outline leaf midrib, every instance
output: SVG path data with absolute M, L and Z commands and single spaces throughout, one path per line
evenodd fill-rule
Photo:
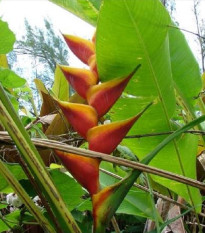
M 139 39 L 139 41 L 143 49 L 145 57 L 148 62 L 148 64 L 150 71 L 152 75 L 151 75 L 153 79 L 156 86 L 157 90 L 160 100 L 161 104 L 162 102 L 162 107 L 165 114 L 167 123 L 171 131 L 171 128 L 172 130 L 168 115 L 167 109 L 164 102 L 160 88 L 158 83 L 157 78 L 155 74 L 155 72 L 152 65 L 150 58 L 143 40 L 140 33 L 138 29 L 138 27 L 136 23 L 128 6 L 126 0 L 123 0 L 124 3 L 130 18 L 134 26 L 136 32 Z
M 153 79 L 156 86 L 157 90 L 164 113 L 166 117 L 167 124 L 170 130 L 172 130 L 172 128 L 171 124 L 169 120 L 168 112 L 162 96 L 162 95 L 157 79 L 156 75 L 151 62 L 150 58 L 143 40 L 140 33 L 138 29 L 138 27 L 133 17 L 128 5 L 127 4 L 126 0 L 123 0 L 124 4 L 126 8 L 130 18 L 133 24 L 141 45 L 143 49 L 145 57 L 148 62 L 148 66 L 151 72 L 152 76 Z M 174 138 L 173 142 L 175 150 L 178 160 L 182 174 L 185 175 L 184 169 L 183 166 L 181 159 L 180 153 L 175 139 Z M 191 200 L 192 204 L 194 203 L 192 197 L 189 187 L 186 184 L 186 186 L 190 200 Z

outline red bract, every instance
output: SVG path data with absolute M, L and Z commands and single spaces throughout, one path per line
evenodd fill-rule
M 135 122 L 137 120 L 138 116 L 136 116 L 129 119 L 122 121 L 112 123 L 104 125 L 97 126 L 90 129 L 87 134 L 87 140 L 89 144 L 89 149 L 95 151 L 104 153 L 109 154 L 113 152 L 117 146 L 122 140 Z
M 89 105 L 93 106 L 96 110 L 98 114 L 99 117 L 103 116 L 106 112 L 107 113 L 121 95 L 126 86 L 131 78 L 139 67 L 139 65 L 131 74 L 126 77 L 122 78 L 113 79 L 113 80 L 97 85 L 91 86 L 87 93 L 87 98 Z
M 55 150 L 56 155 L 60 158 L 60 159 L 64 165 L 73 176 L 83 187 L 87 189 L 90 194 L 92 195 L 98 192 L 99 190 L 99 165 L 100 161 L 98 159 L 94 159 L 85 157 L 78 155 L 64 152 Z
M 98 80 L 95 74 L 89 70 L 76 68 L 72 68 L 67 66 L 60 66 L 60 67 L 66 78 L 70 84 L 82 98 L 86 99 L 86 94 L 89 88 L 93 85 L 97 84 Z
M 65 116 L 68 121 L 79 134 L 84 138 L 86 138 L 87 131 L 91 128 L 97 125 L 98 121 L 97 116 L 97 114 L 94 108 L 88 105 L 71 103 L 63 101 L 56 101 L 63 112 Z
M 89 60 L 91 56 L 95 54 L 95 47 L 93 42 L 80 38 L 75 36 L 69 35 L 63 35 L 66 42 L 69 47 L 74 54 L 84 63 L 88 65 L 89 65 Z
M 88 62 L 90 69 L 96 77 L 98 80 L 98 74 L 96 60 L 96 55 L 92 55 L 89 60 Z

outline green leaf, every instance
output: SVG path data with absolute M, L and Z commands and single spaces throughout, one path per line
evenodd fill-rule
M 15 36 L 13 32 L 9 29 L 8 24 L 0 19 L 0 54 L 5 54 L 9 52 L 13 49 L 13 45 L 16 39 L 15 40 Z
M 11 229 L 8 225 L 4 224 L 6 223 L 0 219 L 0 232 L 2 232 L 7 231 Z
M 11 172 L 16 178 L 18 180 L 25 179 L 26 177 L 26 176 L 20 165 L 15 164 L 11 164 L 9 165 L 5 163 L 4 163 Z M 0 186 L 0 192 L 5 193 L 9 193 L 13 192 L 13 190 L 2 175 L 0 173 L 0 181 L 1 179 Z
M 75 219 L 78 223 L 78 224 L 81 229 L 82 233 L 93 233 L 92 226 L 93 220 L 91 215 L 89 214 L 91 213 L 82 212 L 75 210 L 73 211 L 72 212 L 72 213 Z
M 150 194 L 135 187 L 133 187 L 128 193 L 122 202 L 117 211 L 117 213 L 122 214 L 127 214 L 134 215 L 146 218 L 154 219 L 154 214 L 152 208 L 152 202 Z M 102 172 L 100 172 L 100 181 L 103 188 L 116 183 L 120 181 L 119 180 L 109 175 Z M 109 163 L 105 162 L 102 162 L 100 167 L 119 176 L 124 177 L 125 177 L 126 173 L 120 169 L 118 168 L 117 170 L 113 169 L 113 165 Z
M 95 203 L 94 209 L 95 215 L 95 225 L 96 233 L 98 232 L 100 233 L 105 232 L 106 226 L 110 221 L 116 211 L 124 199 L 136 180 L 143 171 L 133 169 L 130 174 L 120 181 L 102 190 L 93 196 L 93 199 Z M 177 137 L 186 131 L 205 121 L 205 114 L 180 128 L 173 133 L 167 137 L 159 144 L 143 159 L 141 161 L 142 164 L 149 164 L 164 147 L 171 142 Z
M 72 178 L 64 173 L 63 173 L 58 169 L 54 169 L 50 171 L 51 176 L 55 184 L 62 196 L 62 197 L 66 204 L 70 211 L 71 210 L 72 210 L 81 203 L 83 202 L 83 198 L 82 200 L 81 198 L 85 193 L 79 184 Z
M 0 81 L 4 87 L 9 88 L 15 88 L 23 86 L 26 82 L 26 80 L 20 77 L 12 71 L 10 69 L 2 68 L 0 66 Z
M 82 19 L 93 25 L 96 25 L 97 20 L 98 16 L 98 13 L 100 6 L 102 0 L 49 0 L 52 2 L 64 8 Z
M 187 104 L 189 104 L 190 108 L 193 108 L 194 101 L 194 97 L 198 96 L 199 92 L 200 92 L 202 87 L 202 83 L 199 66 L 184 36 L 180 30 L 175 28 L 170 27 L 169 32 L 170 55 L 171 59 L 172 72 L 175 85 L 175 87 L 180 95 Z M 175 26 L 174 24 L 171 25 Z
M 5 54 L 0 54 L 0 67 L 9 68 L 7 58 Z
M 160 1 L 146 0 L 147 1 L 135 0 L 125 1 L 105 0 L 101 8 L 98 22 L 96 47 L 98 70 L 102 81 L 106 81 L 118 77 L 127 76 L 138 64 L 142 65 L 129 83 L 125 90 L 128 95 L 121 97 L 110 111 L 113 121 L 125 119 L 137 114 L 150 102 L 155 102 L 138 121 L 130 131 L 130 135 L 164 132 L 173 130 L 174 128 L 170 120 L 174 114 L 176 105 L 171 69 L 168 32 L 168 25 L 170 25 L 170 19 L 166 10 L 162 5 Z M 179 160 L 181 158 L 183 169 L 188 177 L 196 179 L 196 169 L 195 165 L 197 141 L 197 137 L 192 135 L 183 135 L 177 139 L 175 143 L 171 143 L 163 149 L 149 165 L 180 174 L 182 174 L 182 169 Z M 141 159 L 156 147 L 165 137 L 162 136 L 137 139 L 127 139 L 122 142 L 127 146 Z M 179 183 L 155 176 L 154 180 L 177 193 L 191 203 L 188 191 L 185 185 Z M 190 188 L 192 197 L 195 205 L 201 204 L 201 196 L 198 189 Z
M 53 83 L 52 92 L 54 93 L 55 97 L 59 99 L 60 100 L 64 101 L 68 101 L 69 97 L 69 84 L 60 68 L 58 67 L 60 66 L 57 66 L 55 72 L 54 85 Z
M 20 210 L 18 209 L 10 213 L 5 216 L 5 219 L 10 221 L 14 223 L 16 225 L 17 225 L 20 218 Z
M 4 204 L 0 203 L 0 209 L 3 209 L 7 207 L 7 204 Z
M 12 105 L 17 113 L 18 113 L 19 109 L 19 101 L 16 99 L 18 98 L 16 98 L 12 95 L 8 93 L 9 98 L 12 104 Z
M 117 211 L 117 213 L 122 213 L 127 214 L 134 215 L 155 220 L 155 218 L 152 206 L 150 194 L 146 192 L 136 188 L 132 188 L 128 193 L 124 200 L 119 207 Z

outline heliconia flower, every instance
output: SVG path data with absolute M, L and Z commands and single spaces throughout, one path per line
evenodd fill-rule
M 114 214 L 125 197 L 135 181 L 139 176 L 142 172 L 138 170 L 133 170 L 131 174 L 119 182 L 113 185 L 107 187 L 103 189 L 97 193 L 92 196 L 93 212 L 94 228 L 94 232 L 97 233 L 105 233 L 106 229 L 106 228 Z
M 129 75 L 127 77 L 114 79 L 110 81 L 105 82 L 101 84 L 92 86 L 88 91 L 87 94 L 87 100 L 89 104 L 95 108 L 97 112 L 99 117 L 103 116 L 106 112 L 107 113 L 120 96 L 131 78 L 133 76 L 140 66 L 137 66 L 133 72 Z
M 84 188 L 88 190 L 88 192 L 92 195 L 98 192 L 100 187 L 99 182 L 99 165 L 100 161 L 98 159 L 90 158 L 78 155 L 55 150 L 56 155 L 59 157 L 63 164 L 72 175 Z
M 87 131 L 87 140 L 89 144 L 89 149 L 94 151 L 103 153 L 108 154 L 112 153 L 128 132 L 133 125 L 152 104 L 153 103 L 150 103 L 137 115 L 131 118 L 124 120 L 108 124 L 96 126 Z
M 64 38 L 67 44 L 73 53 L 84 63 L 88 65 L 89 65 L 88 62 L 91 56 L 95 54 L 95 47 L 92 41 L 87 40 L 76 36 L 68 35 L 63 35 Z
M 121 121 L 108 124 L 104 125 L 97 126 L 90 129 L 87 134 L 87 140 L 89 144 L 89 149 L 98 152 L 109 154 L 113 152 L 117 146 L 122 140 L 135 122 L 139 117 L 140 116 L 134 116 L 134 117 Z
M 58 101 L 56 101 L 61 109 L 65 116 L 68 121 L 77 132 L 84 138 L 86 138 L 87 131 L 91 128 L 96 126 L 98 122 L 97 114 L 95 110 L 92 106 L 81 104 L 72 103 L 63 101 L 56 100 Z
M 97 84 L 98 80 L 98 79 L 94 73 L 89 70 L 77 68 L 72 68 L 68 66 L 61 66 L 60 64 L 59 68 L 60 67 L 66 78 L 70 84 L 76 91 L 79 95 L 85 99 L 86 99 L 86 93 L 91 86 Z

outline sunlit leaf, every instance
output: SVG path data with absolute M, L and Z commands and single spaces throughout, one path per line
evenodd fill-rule
M 53 99 L 48 92 L 44 85 L 42 81 L 38 79 L 35 79 L 34 81 L 37 88 L 41 96 L 43 103 L 41 107 L 40 116 L 44 116 L 54 112 L 56 110 L 56 106 Z
M 170 27 L 169 32 L 170 53 L 171 63 L 173 78 L 175 83 L 175 87 L 182 99 L 188 104 L 189 104 L 190 108 L 193 108 L 193 104 L 196 96 L 198 96 L 199 92 L 200 92 L 202 87 L 202 83 L 200 75 L 200 71 L 198 63 L 195 58 L 184 36 L 181 31 L 175 28 Z
M 62 0 L 49 0 L 52 2 L 62 7 L 79 17 L 91 24 L 94 25 L 96 25 L 98 14 L 98 13 L 100 6 L 102 0 Z
M 12 50 L 13 49 L 13 45 L 15 41 L 15 36 L 13 32 L 9 29 L 8 24 L 0 19 L 0 54 L 5 54 Z
M 0 54 L 0 67 L 6 68 L 10 68 L 8 66 L 8 63 L 7 58 L 5 54 Z
M 56 97 L 57 98 L 60 100 L 64 101 L 68 101 L 69 97 L 69 86 L 68 82 L 65 77 L 63 73 L 59 67 L 60 66 L 57 66 L 55 72 L 54 83 L 52 89 L 52 90 Z
M 26 82 L 26 80 L 20 77 L 12 71 L 9 69 L 4 68 L 0 68 L 0 81 L 4 87 L 9 88 L 15 88 L 23 86 Z

